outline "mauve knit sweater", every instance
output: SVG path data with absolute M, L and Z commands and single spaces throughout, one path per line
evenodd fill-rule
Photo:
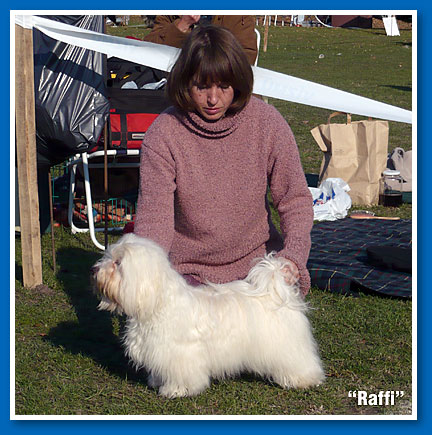
M 313 222 L 312 200 L 301 165 L 297 146 L 290 127 L 276 109 L 253 96 L 244 109 L 233 116 L 227 116 L 217 122 L 207 122 L 194 113 L 184 114 L 171 107 L 158 116 L 146 133 L 142 147 L 140 170 L 140 185 L 134 232 L 138 235 L 152 239 L 165 249 L 177 271 L 185 275 L 191 275 L 201 282 L 209 281 L 221 283 L 244 278 L 252 266 L 254 260 L 272 249 L 279 250 L 278 254 L 294 262 L 300 270 L 300 290 L 304 296 L 311 286 L 306 264 L 310 248 L 310 233 Z M 269 221 L 266 194 L 268 185 L 275 205 L 279 213 L 283 240 Z

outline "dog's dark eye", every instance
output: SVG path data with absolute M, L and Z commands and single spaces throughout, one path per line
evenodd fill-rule
M 120 266 L 121 262 L 120 260 L 117 260 L 113 263 L 117 266 Z

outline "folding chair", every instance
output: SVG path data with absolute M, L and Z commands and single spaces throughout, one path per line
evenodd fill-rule
M 96 228 L 93 217 L 93 203 L 90 173 L 90 168 L 103 168 L 105 163 L 88 163 L 92 160 L 97 160 L 104 157 L 105 152 L 103 150 L 90 153 L 85 152 L 77 155 L 68 162 L 70 170 L 70 186 L 68 208 L 68 220 L 72 233 L 85 232 L 90 232 L 91 240 L 99 249 L 104 250 L 105 246 L 100 243 L 96 237 L 96 232 L 100 232 L 105 231 L 105 228 Z M 88 227 L 83 228 L 76 226 L 73 219 L 74 213 L 74 201 L 76 186 L 76 175 L 78 164 L 82 165 L 84 180 L 85 202 L 87 210 L 87 221 Z M 116 161 L 119 156 L 128 157 L 139 157 L 141 151 L 137 149 L 126 150 L 124 149 L 114 150 L 107 150 L 107 156 L 110 161 L 108 164 L 108 170 L 112 170 L 116 168 L 139 168 L 139 161 L 121 162 Z M 105 210 L 104 216 L 106 220 L 107 217 Z M 110 230 L 117 229 L 112 227 Z

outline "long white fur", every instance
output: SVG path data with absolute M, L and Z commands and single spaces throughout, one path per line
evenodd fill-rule
M 286 284 L 281 270 L 285 260 L 268 255 L 255 265 L 245 279 L 225 284 L 208 284 L 197 287 L 189 286 L 184 278 L 172 268 L 165 252 L 154 242 L 129 233 L 109 248 L 103 258 L 96 263 L 93 269 L 95 284 L 101 296 L 99 309 L 125 313 L 128 317 L 124 339 L 126 353 L 137 368 L 145 368 L 149 374 L 148 385 L 159 389 L 159 393 L 168 397 L 190 396 L 198 394 L 210 385 L 211 378 L 221 378 L 238 374 L 244 371 L 255 373 L 280 385 L 284 388 L 303 388 L 318 385 L 324 380 L 324 374 L 316 343 L 312 335 L 310 324 L 306 316 L 307 307 L 296 288 Z

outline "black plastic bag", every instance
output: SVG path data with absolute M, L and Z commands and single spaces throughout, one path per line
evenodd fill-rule
M 37 155 L 39 164 L 55 165 L 80 152 L 84 152 L 96 145 L 103 131 L 109 111 L 109 103 L 106 92 L 105 56 L 100 53 L 60 42 L 45 35 L 37 29 L 33 31 L 34 46 L 35 92 Z M 104 16 L 52 16 L 43 16 L 56 21 L 99 32 L 103 32 L 104 26 Z

